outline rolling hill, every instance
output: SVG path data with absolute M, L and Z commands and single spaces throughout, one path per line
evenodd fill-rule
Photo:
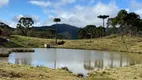
M 57 31 L 58 35 L 62 35 L 68 37 L 68 39 L 77 39 L 79 27 L 78 29 L 76 26 L 72 26 L 67 24 L 53 24 L 55 25 L 47 26 L 35 26 L 32 28 L 37 29 L 44 30 L 54 28 L 52 29 L 57 29 Z

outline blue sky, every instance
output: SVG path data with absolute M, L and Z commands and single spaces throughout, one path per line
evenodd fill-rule
M 90 24 L 93 24 L 98 26 L 102 24 L 102 20 L 98 19 L 97 16 L 101 14 L 103 15 L 104 14 L 110 15 L 110 17 L 112 17 L 116 16 L 118 11 L 122 9 L 124 9 L 128 11 L 129 12 L 135 12 L 141 16 L 142 18 L 142 0 L 0 0 L 0 21 L 2 21 L 8 24 L 13 27 L 15 27 L 17 23 L 17 22 L 20 18 L 21 17 L 31 17 L 34 19 L 35 23 L 34 25 L 40 26 L 41 25 L 50 25 L 54 24 L 53 21 L 53 20 L 55 17 L 59 17 L 63 20 L 62 21 L 61 23 L 65 23 L 79 27 L 83 27 Z

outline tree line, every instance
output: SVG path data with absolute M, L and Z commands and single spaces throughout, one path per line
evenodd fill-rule
M 132 36 L 142 35 L 142 20 L 139 15 L 133 12 L 130 12 L 130 13 L 125 10 L 120 10 L 116 16 L 112 18 L 108 18 L 109 16 L 110 15 L 100 15 L 97 17 L 103 19 L 103 26 L 89 25 L 85 26 L 84 28 L 80 28 L 78 32 L 78 38 L 81 39 L 95 38 L 107 36 L 113 34 L 120 34 L 123 38 L 123 35 L 127 35 L 128 34 Z M 57 34 L 57 29 L 52 29 L 54 28 L 42 30 L 34 28 L 32 26 L 34 23 L 33 19 L 29 17 L 21 17 L 19 20 L 15 29 L 14 28 L 10 28 L 9 25 L 6 24 L 2 22 L 0 22 L 0 34 L 3 31 L 7 31 L 9 35 L 10 34 L 28 36 L 34 37 L 49 38 L 66 38 L 67 36 L 66 37 L 61 35 Z M 56 23 L 61 21 L 61 19 L 60 18 L 56 18 L 52 21 L 56 22 Z M 108 19 L 106 25 L 105 27 L 105 20 L 107 17 Z
M 116 16 L 112 18 L 108 18 L 107 22 L 107 26 L 106 27 L 102 27 L 105 25 L 103 24 L 104 25 L 102 26 L 97 27 L 94 25 L 88 25 L 85 27 L 80 29 L 78 33 L 78 38 L 82 39 L 89 38 L 93 38 L 107 36 L 113 34 L 120 34 L 123 38 L 123 34 L 124 35 L 139 36 L 142 35 L 142 20 L 139 15 L 133 12 L 128 13 L 126 10 L 120 10 Z M 106 15 L 101 15 L 99 16 L 98 17 L 98 18 L 102 18 L 103 20 L 103 22 L 104 23 L 104 19 L 110 16 Z

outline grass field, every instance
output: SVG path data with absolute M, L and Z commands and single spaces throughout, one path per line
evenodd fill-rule
M 11 42 L 9 43 L 7 43 L 3 46 L 8 47 L 15 47 L 13 48 L 17 47 L 32 48 L 44 47 L 45 42 L 46 44 L 53 45 L 55 47 L 60 48 L 64 48 L 81 49 L 88 49 L 95 50 L 112 51 L 127 52 L 136 53 L 142 53 L 142 38 L 140 37 L 134 37 L 124 36 L 124 39 L 125 43 L 121 40 L 121 36 L 115 35 L 104 37 L 103 38 L 89 39 L 72 40 L 65 40 L 64 39 L 65 43 L 64 45 L 55 45 L 55 40 L 53 39 L 48 39 L 38 38 L 28 37 L 13 35 L 15 36 L 11 36 Z M 57 41 L 61 41 L 63 40 L 59 40 Z
M 98 71 L 94 71 L 90 72 L 88 78 L 87 76 L 86 80 L 142 80 L 142 71 L 141 73 L 142 69 L 142 65 L 132 65 L 134 66 L 125 67 L 110 69 Z
M 111 69 L 94 71 L 90 72 L 86 78 L 81 78 L 75 76 L 77 75 L 73 75 L 73 74 L 61 69 L 52 69 L 44 67 L 34 67 L 26 65 L 20 65 L 5 63 L 1 63 L 0 61 L 0 80 L 142 80 L 142 65 L 138 64 L 140 65 L 135 65 L 128 67 L 124 67 Z
M 18 65 L 14 64 L 16 65 L 5 63 L 0 63 L 0 80 L 82 80 L 82 78 L 79 78 L 72 74 L 64 70 L 58 69 L 51 69 L 43 67 L 33 67 L 25 65 Z
M 88 76 L 85 78 L 79 78 L 72 74 L 66 71 L 58 69 L 52 69 L 41 67 L 34 67 L 23 65 L 15 65 L 4 63 L 0 63 L 0 80 L 41 80 L 142 80 L 142 66 L 141 64 L 128 67 L 125 67 L 110 69 L 98 71 L 94 71 L 90 72 Z M 89 39 L 71 40 L 65 40 L 64 39 L 65 43 L 64 45 L 55 45 L 54 41 L 56 40 L 52 39 L 45 39 L 39 38 L 27 37 L 14 35 L 10 37 L 11 42 L 9 43 L 7 43 L 3 46 L 5 47 L 9 47 L 13 48 L 17 47 L 24 48 L 32 48 L 45 47 L 43 46 L 46 42 L 46 44 L 52 45 L 55 47 L 60 48 L 64 48 L 83 49 L 100 50 L 111 51 L 130 52 L 135 53 L 142 53 L 142 38 L 138 37 L 134 37 L 124 36 L 125 43 L 121 40 L 121 36 L 116 35 L 108 36 L 103 38 Z M 61 41 L 63 40 L 58 40 Z M 140 54 L 136 54 L 138 55 Z

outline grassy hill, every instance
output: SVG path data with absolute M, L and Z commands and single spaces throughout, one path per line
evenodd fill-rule
M 40 38 L 28 37 L 22 36 L 14 35 L 10 37 L 11 42 L 9 43 L 5 43 L 3 47 L 22 47 L 29 48 L 44 47 L 43 45 L 46 43 L 47 44 L 55 46 L 53 47 L 64 48 L 81 49 L 87 49 L 96 50 L 113 51 L 127 52 L 136 53 L 142 53 L 142 38 L 140 37 L 136 37 L 124 36 L 124 39 L 125 43 L 121 40 L 121 36 L 117 35 L 114 35 L 101 38 L 92 39 L 88 39 L 72 40 L 64 40 L 65 42 L 65 44 L 61 46 L 55 45 L 55 40 L 53 39 L 46 39 Z M 59 40 L 57 41 L 61 41 L 63 40 Z

